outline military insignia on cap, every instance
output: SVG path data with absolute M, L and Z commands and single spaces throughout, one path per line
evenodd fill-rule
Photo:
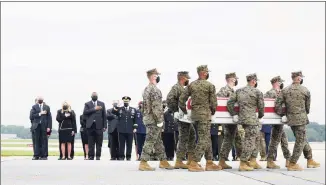
M 234 78 L 238 79 L 238 77 L 237 77 L 235 72 L 231 73 L 229 73 L 225 75 L 226 80 L 227 79 L 230 78 Z
M 128 102 L 132 99 L 131 98 L 127 96 L 123 96 L 125 97 L 122 97 L 123 102 Z
M 294 78 L 298 76 L 304 77 L 302 73 L 302 71 L 295 71 L 297 72 L 292 72 L 292 73 L 291 77 Z
M 210 69 L 209 71 L 207 65 L 201 65 L 197 67 L 197 72 L 205 71 L 206 72 L 210 72 Z
M 277 76 L 275 77 L 270 80 L 272 84 L 276 82 L 284 82 L 283 78 L 282 80 L 280 76 Z
M 190 79 L 189 72 L 187 71 L 182 71 L 178 72 L 178 78 L 179 76 L 183 76 L 186 77 L 188 79 Z
M 254 80 L 258 81 L 258 79 L 256 73 L 252 73 L 254 74 L 250 74 L 246 76 L 248 82 L 249 81 Z

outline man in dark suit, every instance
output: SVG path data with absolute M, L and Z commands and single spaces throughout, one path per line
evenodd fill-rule
M 90 101 L 85 103 L 83 114 L 85 116 L 86 122 L 86 127 L 88 135 L 88 137 L 89 153 L 88 151 L 89 160 L 94 160 L 95 148 L 95 143 L 96 145 L 96 160 L 100 160 L 103 140 L 103 133 L 107 128 L 107 122 L 105 105 L 102 101 L 98 101 L 98 96 L 96 92 L 93 92 L 91 98 L 93 99 Z
M 35 135 L 32 129 L 33 123 L 32 110 L 34 109 L 31 109 L 30 112 L 30 119 L 31 125 L 30 130 L 32 137 L 33 149 L 33 153 L 34 153 L 33 157 L 37 157 L 35 155 Z M 38 100 L 37 97 L 34 101 L 36 105 L 38 101 Z
M 34 143 L 32 144 L 35 144 L 34 149 L 34 155 L 33 160 L 37 160 L 39 159 L 43 160 L 47 160 L 47 146 L 48 142 L 47 133 L 51 132 L 52 126 L 52 117 L 49 106 L 44 104 L 43 101 L 43 97 L 38 97 L 37 100 L 38 100 L 37 104 L 33 105 L 30 114 L 30 120 L 32 121 L 32 125 L 31 129 L 34 137 Z
M 136 110 L 136 123 L 138 127 L 137 128 L 136 135 L 137 149 L 138 159 L 136 160 L 140 161 L 142 151 L 146 137 L 146 128 L 143 122 L 143 118 L 141 110 L 142 110 L 143 103 L 141 100 L 138 104 L 138 110 Z
M 133 138 L 133 133 L 136 133 L 137 126 L 136 119 L 136 109 L 132 107 L 129 106 L 129 101 L 130 103 L 131 98 L 127 96 L 126 96 L 122 98 L 122 99 L 124 103 L 124 106 L 119 108 L 113 108 L 113 109 L 112 113 L 118 116 L 119 123 L 118 124 L 117 129 L 118 127 L 119 139 L 119 159 L 117 160 L 124 160 L 126 156 L 127 161 L 131 159 L 132 146 Z M 125 153 L 125 149 L 126 147 L 126 151 Z
M 108 129 L 109 145 L 110 150 L 111 160 L 117 160 L 119 156 L 118 157 L 119 147 L 118 133 L 117 129 L 118 119 L 117 115 L 113 114 L 112 112 L 113 108 L 107 110 Z M 118 109 L 118 102 L 116 101 L 114 101 L 112 105 L 113 105 L 114 108 Z

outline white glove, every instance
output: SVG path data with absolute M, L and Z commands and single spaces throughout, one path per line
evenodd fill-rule
M 281 121 L 284 123 L 288 122 L 288 120 L 286 116 L 282 116 Z
M 260 120 L 259 118 L 259 123 L 262 124 L 263 124 L 264 121 L 262 117 Z
M 237 123 L 239 120 L 238 115 L 234 115 L 233 118 L 233 122 Z
M 156 125 L 161 128 L 163 126 L 163 122 L 158 124 Z

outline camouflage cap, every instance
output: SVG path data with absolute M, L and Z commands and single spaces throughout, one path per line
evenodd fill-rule
M 235 78 L 238 79 L 238 77 L 237 77 L 235 72 L 231 73 L 229 73 L 225 75 L 225 79 L 231 78 Z
M 302 75 L 302 71 L 298 71 L 296 72 L 292 72 L 292 73 L 291 77 L 294 78 L 298 76 L 305 77 Z
M 160 74 L 157 70 L 156 68 L 152 69 L 147 71 L 147 76 L 152 76 L 150 75 L 155 74 L 160 75 Z
M 210 72 L 210 69 L 209 71 L 207 65 L 201 65 L 197 67 L 197 72 L 205 71 L 206 72 Z
M 254 74 L 250 74 L 246 76 L 247 81 L 255 80 L 258 81 L 258 79 L 256 73 L 252 73 Z
M 187 78 L 188 79 L 190 79 L 189 72 L 187 71 L 182 71 L 178 72 L 178 76 L 177 74 L 178 77 L 183 76 Z
M 280 76 L 277 76 L 275 77 L 270 80 L 272 84 L 276 82 L 284 82 L 283 78 L 282 80 Z

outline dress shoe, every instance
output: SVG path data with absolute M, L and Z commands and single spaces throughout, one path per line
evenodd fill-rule
M 39 159 L 41 160 L 48 160 L 47 157 L 43 157 L 41 158 Z
M 67 158 L 67 160 L 74 160 L 71 158 Z
M 94 157 L 91 157 L 87 160 L 94 160 Z
M 112 158 L 109 160 L 117 160 L 117 158 Z
M 130 158 L 126 158 L 127 161 L 130 161 L 132 159 Z
M 96 160 L 100 160 L 100 157 L 96 157 Z
M 123 161 L 125 159 L 123 158 L 118 158 L 119 161 Z
M 32 160 L 39 160 L 39 157 L 33 157 Z

